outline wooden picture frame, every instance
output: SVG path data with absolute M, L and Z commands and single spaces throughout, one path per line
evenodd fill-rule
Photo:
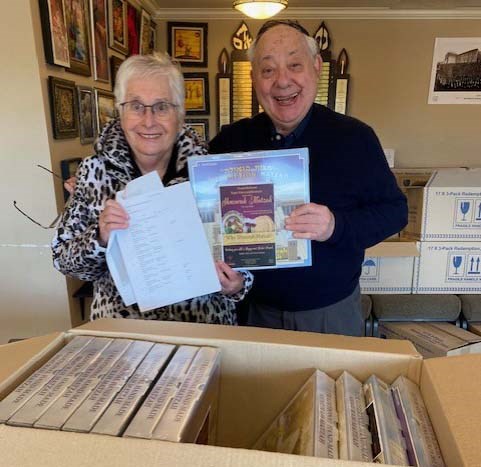
M 149 47 L 151 55 L 155 50 L 156 48 L 157 32 L 157 24 L 153 21 L 151 21 L 150 26 L 150 42 Z
M 185 109 L 187 115 L 209 115 L 210 111 L 209 86 L 209 76 L 207 72 L 201 72 L 197 73 L 184 73 L 185 91 Z
M 202 140 L 206 142 L 209 142 L 210 138 L 209 131 L 209 120 L 207 119 L 187 119 L 186 118 L 185 123 L 195 130 L 198 135 L 201 139 Z
M 100 135 L 102 129 L 108 122 L 116 117 L 115 99 L 113 93 L 111 92 L 96 88 L 95 89 L 96 115 L 97 123 L 97 130 Z
M 78 113 L 76 89 L 75 82 L 54 77 L 50 75 L 48 80 L 51 108 L 51 113 L 53 133 L 55 139 L 64 139 L 77 137 L 79 132 L 78 121 Z
M 146 10 L 142 9 L 141 14 L 140 34 L 139 45 L 139 54 L 146 55 L 150 53 L 150 40 L 151 31 L 150 33 L 151 16 Z
M 107 7 L 106 0 L 90 0 L 90 7 L 92 34 L 92 42 L 94 78 L 97 81 L 109 83 L 110 82 L 107 40 Z
M 115 86 L 115 82 L 117 73 L 120 66 L 123 63 L 124 59 L 122 59 L 116 56 L 112 55 L 110 58 L 111 76 L 112 87 L 112 91 L 114 90 Z
M 46 62 L 49 64 L 70 68 L 69 45 L 64 0 L 39 0 L 39 5 L 45 56 Z
M 136 7 L 131 4 L 127 1 L 127 17 L 128 39 L 128 56 L 138 54 L 139 52 L 139 12 Z
M 69 72 L 87 76 L 91 76 L 90 46 L 89 39 L 90 29 L 89 27 L 88 0 L 65 0 L 65 8 L 69 51 L 70 65 Z
M 82 160 L 82 158 L 78 157 L 77 158 L 65 159 L 60 161 L 60 167 L 62 178 L 64 181 L 76 175 L 76 172 L 80 163 Z M 68 191 L 64 189 L 64 201 L 66 202 L 71 194 Z
M 97 131 L 96 108 L 94 90 L 90 87 L 77 85 L 78 107 L 79 126 L 80 140 L 80 144 L 88 144 L 94 141 Z
M 127 2 L 124 0 L 108 0 L 109 35 L 109 47 L 125 55 L 128 53 L 128 39 L 127 16 Z
M 167 22 L 168 34 L 168 51 L 171 57 L 183 65 L 194 67 L 207 67 L 208 63 L 208 52 L 207 48 L 208 30 L 208 23 L 171 22 Z

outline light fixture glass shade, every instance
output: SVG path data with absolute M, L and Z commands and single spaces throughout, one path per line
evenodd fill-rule
M 233 7 L 248 16 L 255 19 L 266 19 L 271 17 L 275 15 L 288 6 L 288 0 L 268 0 L 264 1 L 252 0 L 234 0 Z

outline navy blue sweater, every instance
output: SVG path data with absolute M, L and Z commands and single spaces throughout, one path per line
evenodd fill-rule
M 331 238 L 324 242 L 312 241 L 312 267 L 303 267 L 254 271 L 255 280 L 250 296 L 254 301 L 288 311 L 308 310 L 336 303 L 351 294 L 358 285 L 365 249 L 400 231 L 407 224 L 407 206 L 405 197 L 399 189 L 386 161 L 378 139 L 370 127 L 356 119 L 339 114 L 315 103 L 305 128 L 295 141 L 292 147 L 309 147 L 310 193 L 311 202 L 326 205 L 335 215 L 335 229 Z M 250 119 L 244 119 L 224 128 L 210 143 L 210 153 L 217 153 L 272 149 L 277 148 L 272 135 L 272 124 L 266 114 L 262 113 Z

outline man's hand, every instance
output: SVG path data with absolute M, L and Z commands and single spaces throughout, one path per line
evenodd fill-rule
M 313 203 L 309 203 L 298 207 L 292 212 L 290 216 L 286 218 L 285 224 L 286 230 L 293 231 L 293 237 L 299 239 L 308 239 L 320 241 L 326 241 L 331 237 L 334 231 L 335 223 L 335 219 L 333 214 L 326 206 Z
M 126 229 L 128 226 L 129 216 L 123 207 L 115 200 L 107 200 L 105 204 L 105 208 L 101 213 L 99 217 L 99 242 L 104 248 L 107 244 L 112 230 L 121 229 Z
M 244 285 L 244 277 L 239 272 L 235 271 L 229 266 L 225 263 L 221 261 L 216 261 L 215 265 L 220 282 L 222 287 L 221 292 L 225 295 L 232 295 L 237 293 L 241 291 Z

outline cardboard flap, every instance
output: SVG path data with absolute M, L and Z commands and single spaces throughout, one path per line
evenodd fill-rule
M 408 257 L 419 256 L 418 248 L 416 242 L 412 241 L 404 241 L 385 241 L 366 249 L 365 254 L 366 257 Z
M 444 459 L 447 465 L 454 466 L 472 466 L 479 465 L 480 459 L 481 433 L 479 426 L 481 418 L 481 355 L 465 355 L 461 356 L 436 358 L 425 360 L 421 378 L 421 391 L 440 445 Z
M 440 171 L 435 173 L 428 184 L 429 188 L 454 187 L 458 188 L 461 187 L 468 187 L 477 188 L 481 187 L 481 168 L 466 169 L 460 168 Z

